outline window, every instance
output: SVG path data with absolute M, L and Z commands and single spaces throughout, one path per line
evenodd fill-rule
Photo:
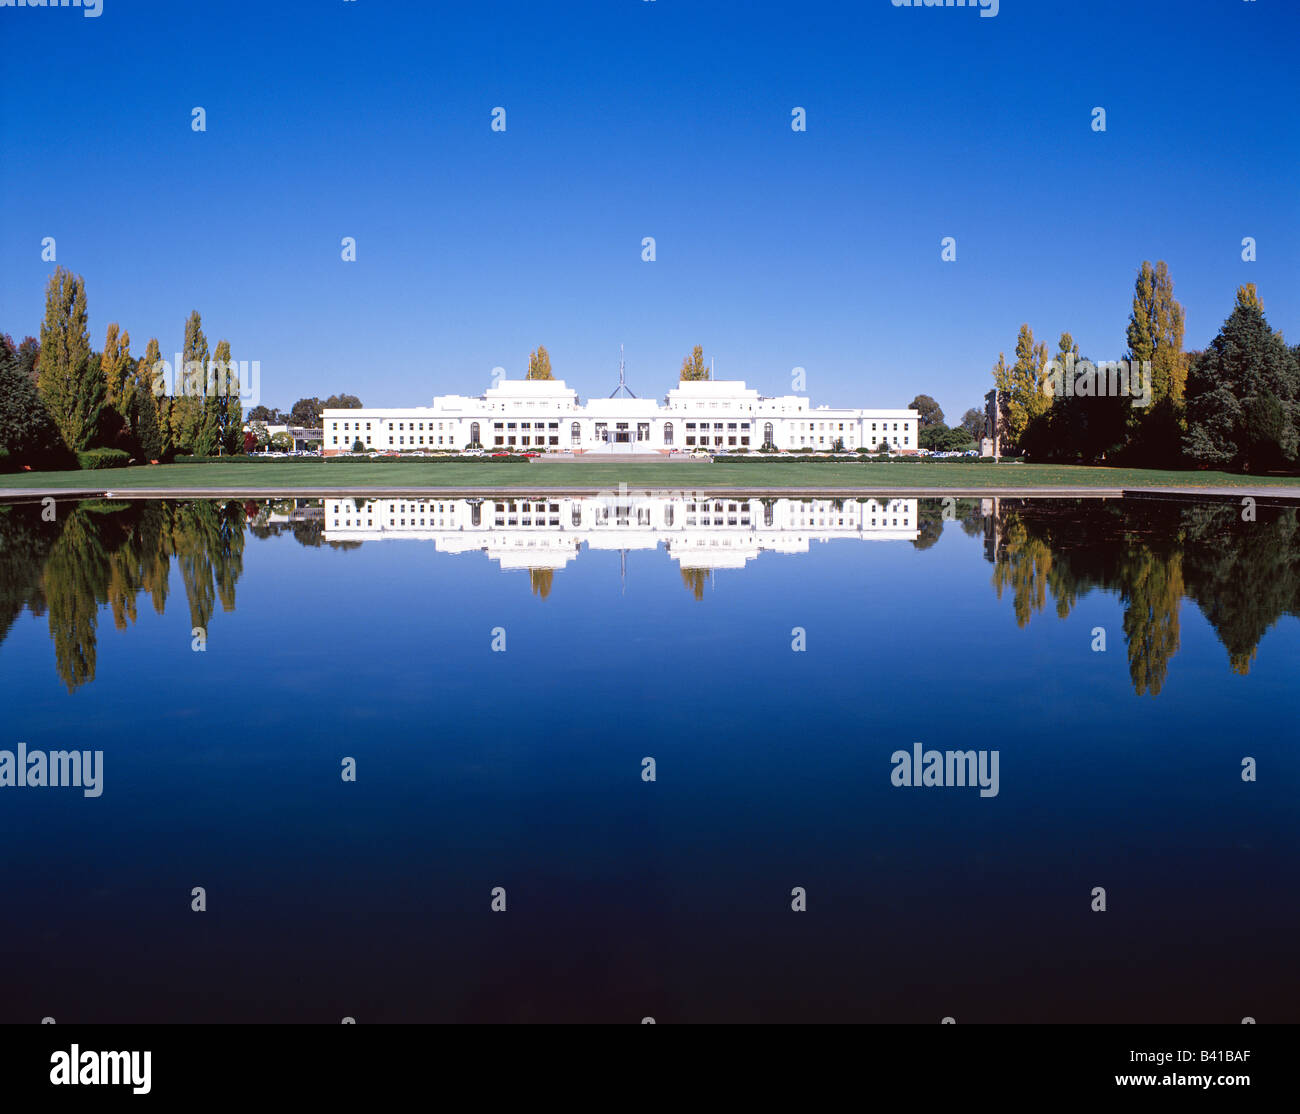
M 674 442 L 674 431 L 672 422 L 665 422 L 663 429 L 663 443 L 666 445 L 672 445 Z M 671 507 L 669 510 L 669 523 L 671 526 Z
M 767 422 L 764 426 L 764 445 L 769 446 L 774 445 L 774 428 L 773 423 Z
M 475 444 L 478 444 L 480 440 L 480 424 L 477 422 L 472 422 L 470 428 L 470 441 Z
M 575 421 L 571 423 L 571 440 L 574 445 L 580 443 L 581 436 L 580 431 L 580 424 Z

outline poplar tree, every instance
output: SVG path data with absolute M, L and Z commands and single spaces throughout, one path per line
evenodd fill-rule
M 1173 298 L 1173 284 L 1164 260 L 1154 268 L 1145 260 L 1138 274 L 1127 333 L 1129 362 L 1140 367 L 1149 360 L 1151 395 L 1146 407 L 1129 406 L 1127 421 L 1130 432 L 1131 458 L 1144 463 L 1176 463 L 1185 426 L 1183 409 L 1190 360 L 1184 350 L 1184 308 Z
M 992 371 L 999 394 L 999 400 L 1006 424 L 1005 432 L 1011 444 L 1018 447 L 1023 436 L 1030 423 L 1045 414 L 1051 406 L 1053 400 L 1046 392 L 1047 349 L 1045 344 L 1035 344 L 1032 331 L 1026 323 L 1021 325 L 1016 345 L 1016 363 L 1008 369 L 1003 353 L 999 354 L 998 363 Z
M 109 325 L 101 361 L 105 382 L 106 402 L 125 418 L 132 402 L 133 391 L 128 381 L 132 365 L 129 333 L 124 331 L 119 334 L 119 325 L 115 322 Z
M 690 356 L 683 359 L 680 374 L 680 381 L 706 381 L 710 379 L 709 369 L 704 363 L 702 345 L 695 345 Z
M 165 384 L 160 377 L 159 365 L 162 361 L 159 344 L 155 337 L 148 341 L 145 354 L 138 363 L 136 375 L 138 385 L 145 387 L 152 399 L 158 438 L 158 450 L 150 459 L 161 459 L 172 447 L 170 428 L 171 399 L 165 392 Z
M 553 380 L 553 375 L 549 355 L 544 346 L 539 345 L 537 349 L 529 354 L 529 364 L 526 378 L 530 380 Z
M 104 404 L 104 384 L 99 361 L 93 358 L 88 340 L 85 284 L 83 278 L 58 267 L 47 284 L 45 317 L 41 327 L 38 387 L 53 420 L 66 446 L 75 452 L 89 448 L 97 431 Z
M 151 388 L 143 380 L 138 380 L 132 385 L 131 419 L 132 433 L 146 461 L 161 460 L 163 449 L 156 404 Z
M 242 408 L 237 370 L 232 361 L 229 341 L 220 340 L 213 356 L 215 381 L 214 390 L 206 400 L 205 435 L 211 438 L 211 447 L 219 447 L 225 454 L 236 454 L 243 450 L 242 422 Z
M 202 328 L 200 313 L 195 309 L 186 321 L 182 366 L 176 370 L 177 382 L 176 394 L 171 403 L 170 424 L 171 443 L 174 449 L 193 452 L 200 433 L 206 389 L 206 381 L 209 350 Z
M 1183 350 L 1184 334 L 1184 308 L 1173 298 L 1173 285 L 1166 262 L 1160 260 L 1154 269 L 1148 261 L 1144 261 L 1137 277 L 1130 319 L 1127 330 L 1128 359 L 1139 364 L 1149 360 L 1151 364 L 1153 405 L 1167 399 L 1175 404 L 1181 404 L 1185 393 L 1187 370 L 1187 357 Z

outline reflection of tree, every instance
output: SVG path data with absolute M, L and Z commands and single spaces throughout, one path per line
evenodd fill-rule
M 137 597 L 146 592 L 159 614 L 164 610 L 171 559 L 175 557 L 182 573 L 193 625 L 206 627 L 218 598 L 226 611 L 234 608 L 236 583 L 242 571 L 243 509 L 238 503 L 196 502 L 118 504 L 86 502 L 60 506 L 55 523 L 42 523 L 39 505 L 3 508 L 0 525 L 0 639 L 24 605 L 35 614 L 48 613 L 57 671 L 71 692 L 95 675 L 98 611 L 107 605 L 119 630 L 137 620 Z
M 1300 531 L 1295 508 L 1257 507 L 1257 521 L 1246 522 L 1238 505 L 1144 501 L 1135 512 L 1132 501 L 1046 501 L 1034 503 L 1004 500 L 990 525 L 994 540 L 988 548 L 994 565 L 993 583 L 999 595 L 1010 588 L 1016 622 L 1023 627 L 1035 613 L 1044 609 L 1049 591 L 1059 617 L 1067 617 L 1078 600 L 1095 588 L 1118 593 L 1124 607 L 1123 625 L 1132 683 L 1138 694 L 1158 695 L 1180 644 L 1180 603 L 1185 596 L 1199 606 L 1227 650 L 1230 669 L 1243 674 L 1249 670 L 1262 635 L 1284 614 L 1300 615 Z
M 543 599 L 549 597 L 552 587 L 554 570 L 550 568 L 531 568 L 528 570 L 533 593 Z
M 202 501 L 173 505 L 170 524 L 173 550 L 177 557 L 189 607 L 192 627 L 207 628 L 219 598 L 225 611 L 234 610 L 234 585 L 242 571 L 242 557 L 244 541 L 244 514 L 242 505 L 236 502 L 220 503 Z
M 980 511 L 980 499 L 948 497 L 943 499 L 924 499 L 919 501 L 917 515 L 918 537 L 911 542 L 917 550 L 928 550 L 940 540 L 945 523 L 945 518 L 959 522 L 963 531 L 972 536 L 981 535 L 984 529 L 983 520 Z
M 925 550 L 937 543 L 942 535 L 944 524 L 942 502 L 923 499 L 919 504 L 917 518 L 918 536 L 910 543 L 918 550 Z
M 709 569 L 689 568 L 682 567 L 680 571 L 684 585 L 692 592 L 696 600 L 703 600 L 705 589 L 710 580 L 711 573 Z
M 107 601 L 107 589 L 111 576 L 110 562 L 104 547 L 101 526 L 94 511 L 79 506 L 69 512 L 63 530 L 50 553 L 44 576 L 50 633 L 55 647 L 56 667 L 70 692 L 94 677 L 96 658 L 96 624 L 98 605 Z
M 995 566 L 993 582 L 998 598 L 1002 598 L 1004 590 L 1010 589 L 1013 597 L 1013 610 L 1018 627 L 1025 627 L 1033 613 L 1042 610 L 1045 605 L 1048 578 L 1052 563 L 1050 547 L 1040 538 L 1032 536 L 1024 522 L 1018 517 L 1008 516 L 1002 530 L 1002 543 Z
M 1137 694 L 1158 695 L 1164 683 L 1168 662 L 1180 646 L 1179 610 L 1184 591 L 1181 554 L 1175 554 L 1165 561 L 1146 551 L 1136 555 L 1131 563 L 1126 565 L 1129 582 L 1124 591 L 1125 609 L 1123 627 L 1127 644 L 1131 679 Z
M 1261 639 L 1283 614 L 1300 614 L 1300 536 L 1295 508 L 1256 507 L 1256 522 L 1243 522 L 1241 507 L 1233 505 L 1193 507 L 1185 517 L 1188 548 L 1185 561 L 1189 595 L 1201 608 L 1227 649 L 1233 672 L 1248 673 Z
M 46 607 L 41 573 L 61 529 L 60 524 L 43 522 L 37 504 L 0 506 L 0 643 L 6 637 L 15 620 L 25 607 L 37 616 L 45 614 Z

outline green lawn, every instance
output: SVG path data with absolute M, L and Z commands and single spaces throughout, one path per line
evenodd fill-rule
M 865 492 L 931 488 L 970 490 L 1013 487 L 1256 487 L 1268 485 L 1300 486 L 1300 478 L 1244 476 L 1218 472 L 1174 471 L 1004 463 L 920 463 L 736 464 L 696 462 L 682 464 L 613 462 L 596 464 L 428 463 L 335 462 L 288 460 L 241 464 L 193 464 L 148 466 L 106 470 L 0 475 L 0 489 L 69 489 L 126 491 L 132 489 L 203 489 L 215 492 L 254 488 L 290 493 L 315 487 L 336 490 L 444 488 L 610 488 L 624 482 L 633 487 L 690 488 L 778 488 L 860 489 Z

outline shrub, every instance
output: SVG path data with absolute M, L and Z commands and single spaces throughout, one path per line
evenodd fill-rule
M 76 453 L 80 468 L 84 470 L 93 470 L 126 466 L 130 458 L 128 453 L 124 450 L 108 448 L 99 448 Z

